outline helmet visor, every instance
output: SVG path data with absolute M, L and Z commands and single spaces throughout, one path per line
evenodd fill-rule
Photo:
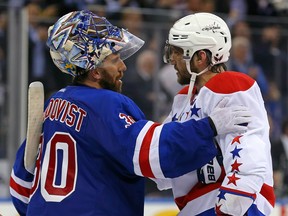
M 163 59 L 164 63 L 170 63 L 171 48 L 171 46 L 168 41 L 169 40 L 166 40 L 164 48 L 164 52 Z
M 184 53 L 182 48 L 169 44 L 169 42 L 170 41 L 166 40 L 166 45 L 165 43 L 164 50 L 163 61 L 166 63 L 171 63 L 171 56 L 172 54 L 176 54 L 179 55 L 179 54 L 185 58 L 185 56 L 183 56 Z
M 123 40 L 125 44 L 122 49 L 121 49 L 117 52 L 120 54 L 120 58 L 123 60 L 127 59 L 128 58 L 138 51 L 144 44 L 144 41 L 139 38 L 138 37 L 123 29 L 122 30 L 123 36 Z

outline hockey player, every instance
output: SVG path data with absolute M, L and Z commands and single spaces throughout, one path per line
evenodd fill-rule
M 252 121 L 248 126 L 247 132 L 239 134 L 233 132 L 229 134 L 216 136 L 215 140 L 219 148 L 219 155 L 202 168 L 171 180 L 159 180 L 159 188 L 172 188 L 175 201 L 180 210 L 179 216 L 204 215 L 233 215 L 237 216 L 246 215 L 270 215 L 275 202 L 273 187 L 268 120 L 261 93 L 257 84 L 253 79 L 243 73 L 227 71 L 224 63 L 228 61 L 231 44 L 230 32 L 225 22 L 218 16 L 208 13 L 196 13 L 177 20 L 169 32 L 169 37 L 165 49 L 164 60 L 168 63 L 172 64 L 177 71 L 178 82 L 183 85 L 187 85 L 175 97 L 171 113 L 165 122 L 186 122 L 192 119 L 198 120 L 208 116 L 223 97 L 230 97 L 229 105 L 246 105 L 253 111 Z M 165 182 L 164 186 L 160 185 Z
M 222 134 L 234 132 L 240 133 L 245 131 L 248 127 L 239 125 L 250 121 L 250 113 L 244 106 L 224 107 L 227 100 L 221 101 L 209 116 L 197 121 L 192 119 L 183 123 L 173 122 L 165 124 L 161 124 L 145 119 L 144 115 L 134 102 L 120 93 L 122 84 L 121 79 L 126 68 L 123 60 L 135 53 L 142 46 L 144 42 L 127 31 L 114 26 L 104 18 L 87 11 L 76 11 L 61 17 L 49 30 L 48 45 L 54 62 L 61 71 L 74 77 L 74 84 L 58 91 L 45 103 L 43 130 L 39 147 L 39 151 L 34 172 L 30 173 L 25 169 L 24 162 L 25 140 L 18 151 L 11 175 L 10 188 L 13 202 L 20 215 L 70 215 L 113 216 L 117 215 L 134 216 L 143 215 L 144 203 L 144 177 L 159 178 L 174 178 L 201 167 L 218 154 L 212 138 L 217 134 Z

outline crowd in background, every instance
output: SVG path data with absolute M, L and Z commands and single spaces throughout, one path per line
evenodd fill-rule
M 278 198 L 288 196 L 288 79 L 288 35 L 287 30 L 288 22 L 273 22 L 275 17 L 279 18 L 288 17 L 288 6 L 285 0 L 281 1 L 254 0 L 139 0 L 43 0 L 10 0 L 0 5 L 0 125 L 5 117 L 5 84 L 7 80 L 7 7 L 27 7 L 29 18 L 29 65 L 29 82 L 36 80 L 43 81 L 47 98 L 52 92 L 65 86 L 71 82 L 71 77 L 60 72 L 52 62 L 46 44 L 48 26 L 57 19 L 68 12 L 75 10 L 89 9 L 102 16 L 106 16 L 114 24 L 126 28 L 132 33 L 146 41 L 145 45 L 140 52 L 125 62 L 128 68 L 124 78 L 123 93 L 132 98 L 139 106 L 150 120 L 161 121 L 168 114 L 174 95 L 182 88 L 176 81 L 176 73 L 172 66 L 164 65 L 162 59 L 162 49 L 165 43 L 168 30 L 174 21 L 186 14 L 197 12 L 209 12 L 221 14 L 228 23 L 232 33 L 232 46 L 230 59 L 228 63 L 228 69 L 242 72 L 248 74 L 258 82 L 264 99 L 270 122 L 273 163 L 275 176 L 275 187 Z M 0 157 L 5 159 L 5 147 L 3 127 L 0 127 Z M 151 196 L 154 191 L 148 187 L 147 191 Z

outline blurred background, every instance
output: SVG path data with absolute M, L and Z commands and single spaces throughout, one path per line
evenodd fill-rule
M 17 149 L 25 137 L 26 129 L 27 97 L 27 89 L 30 82 L 38 80 L 44 83 L 46 96 L 71 83 L 71 77 L 60 72 L 52 62 L 46 43 L 48 27 L 52 24 L 61 16 L 73 10 L 89 9 L 99 15 L 107 17 L 112 23 L 126 29 L 146 41 L 145 45 L 137 54 L 125 61 L 128 68 L 123 80 L 123 93 L 130 97 L 136 102 L 146 115 L 148 119 L 161 122 L 169 112 L 174 95 L 178 92 L 181 87 L 176 81 L 176 74 L 173 67 L 164 64 L 162 60 L 163 48 L 170 28 L 176 20 L 185 15 L 197 12 L 212 12 L 222 17 L 228 24 L 232 34 L 232 46 L 228 69 L 245 73 L 254 78 L 258 83 L 262 92 L 270 122 L 271 131 L 270 136 L 272 145 L 271 149 L 273 160 L 275 187 L 277 198 L 277 207 L 274 215 L 288 215 L 288 78 L 288 0 L 120 0 L 5 0 L 0 0 L 0 215 L 4 209 L 3 204 L 1 210 L 1 203 L 10 205 L 9 190 L 9 177 Z M 147 180 L 146 202 L 152 212 L 148 213 L 147 206 L 145 215 L 176 215 L 170 191 L 159 192 L 151 181 Z M 151 209 L 160 207 L 154 200 L 166 200 L 162 212 L 153 213 Z M 8 206 L 6 212 L 13 211 Z M 165 210 L 172 208 L 170 212 Z

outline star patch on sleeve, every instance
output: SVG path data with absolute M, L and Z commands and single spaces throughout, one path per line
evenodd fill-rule
M 239 152 L 243 149 L 241 148 L 238 149 L 236 145 L 234 149 L 234 150 L 230 152 L 232 154 L 233 160 L 236 156 L 240 158 Z
M 222 215 L 223 214 L 220 209 L 222 205 L 223 204 L 219 205 L 216 205 L 215 210 L 217 214 L 218 215 Z
M 222 191 L 220 191 L 219 195 L 217 197 L 219 198 L 218 202 L 223 199 L 224 200 L 226 200 L 225 195 L 226 192 Z
M 232 183 L 236 186 L 237 186 L 236 181 L 240 179 L 241 178 L 236 177 L 236 173 L 232 173 L 234 174 L 231 176 L 227 176 L 229 180 L 230 181 L 226 184 L 228 185 Z
M 231 144 L 232 146 L 235 142 L 241 144 L 240 139 L 242 136 L 242 135 L 238 136 L 237 136 L 232 140 Z
M 240 171 L 239 168 L 240 165 L 241 167 L 242 163 L 238 163 L 237 160 L 237 158 L 231 166 L 232 168 L 231 172 L 237 171 L 238 173 Z

